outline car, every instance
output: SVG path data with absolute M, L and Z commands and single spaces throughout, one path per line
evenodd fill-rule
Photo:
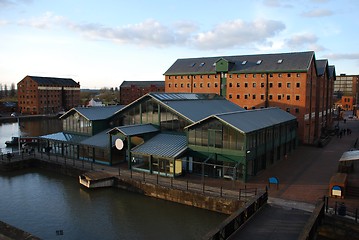
M 12 112 L 10 116 L 12 117 L 16 117 L 17 116 L 15 112 L 13 112 L 13 114 Z

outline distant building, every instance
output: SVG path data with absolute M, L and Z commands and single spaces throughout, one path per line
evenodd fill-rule
M 336 76 L 336 80 L 334 84 L 334 99 L 338 102 L 339 102 L 338 106 L 342 107 L 345 110 L 354 110 L 357 108 L 359 95 L 358 97 L 359 91 L 359 75 L 351 75 L 341 74 L 338 76 Z
M 92 98 L 89 102 L 87 106 L 91 107 L 104 106 L 104 104 L 98 99 L 94 99 Z
M 333 92 L 333 82 L 335 78 L 335 71 L 334 66 L 329 66 L 327 59 L 317 63 L 314 51 L 302 52 L 230 56 L 177 59 L 165 73 L 165 92 L 170 93 L 216 93 L 246 109 L 253 109 L 273 107 L 278 107 L 296 116 L 298 123 L 298 134 L 300 142 L 307 144 L 316 144 L 325 128 L 330 128 L 332 123 L 333 103 L 331 99 Z
M 122 105 L 126 105 L 141 97 L 146 94 L 150 92 L 164 92 L 165 90 L 165 82 L 163 81 L 123 81 L 123 82 L 120 86 L 120 104 Z
M 18 94 L 18 108 L 21 114 L 46 114 L 57 113 L 61 111 L 66 111 L 80 104 L 80 84 L 72 79 L 66 78 L 43 77 L 33 76 L 27 76 L 17 84 Z

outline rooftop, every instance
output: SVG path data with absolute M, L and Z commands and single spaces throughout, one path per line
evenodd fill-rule
M 30 76 L 26 76 L 29 77 L 40 85 L 44 85 L 65 86 L 75 86 L 80 87 L 79 83 L 75 82 L 73 79 L 69 78 L 62 78 L 48 77 Z
M 65 118 L 73 114 L 76 112 L 83 116 L 85 118 L 91 121 L 108 119 L 109 118 L 114 115 L 117 111 L 121 110 L 124 106 L 125 105 L 112 105 L 110 106 L 87 107 L 79 107 L 73 108 L 68 111 L 59 118 Z
M 290 71 L 299 72 L 306 72 L 310 67 L 311 60 L 316 58 L 313 51 L 306 52 L 294 52 L 288 53 L 266 54 L 248 55 L 226 56 L 196 58 L 178 59 L 163 75 L 177 75 L 193 73 L 192 74 L 216 73 L 216 64 L 218 60 L 223 59 L 229 62 L 229 72 L 236 73 L 272 72 L 286 72 Z

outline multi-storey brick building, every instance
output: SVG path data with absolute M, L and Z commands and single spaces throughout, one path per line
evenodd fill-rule
M 323 116 L 332 116 L 332 104 L 328 97 L 332 95 L 332 84 L 331 71 L 326 61 L 323 65 L 323 73 L 318 74 L 314 51 L 303 52 L 231 56 L 179 59 L 165 72 L 165 92 L 215 93 L 224 96 L 231 101 L 246 109 L 264 108 L 276 106 L 296 116 L 298 121 L 298 135 L 301 143 L 312 144 L 319 140 L 321 132 L 323 126 L 328 127 L 332 120 L 323 120 Z
M 351 75 L 341 74 L 338 76 L 336 76 L 336 80 L 334 86 L 334 98 L 344 110 L 355 110 L 357 107 L 359 98 L 358 93 L 359 95 L 359 75 Z
M 123 81 L 123 82 L 120 86 L 120 104 L 122 105 L 126 105 L 141 97 L 146 94 L 150 92 L 164 92 L 165 90 L 165 82 L 163 81 Z
M 45 114 L 56 113 L 64 110 L 68 110 L 79 105 L 80 101 L 80 84 L 72 79 L 64 78 L 43 77 L 31 76 L 27 76 L 17 83 L 18 95 L 18 108 L 21 113 L 26 114 Z

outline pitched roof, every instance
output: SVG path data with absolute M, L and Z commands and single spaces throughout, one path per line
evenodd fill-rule
M 221 59 L 227 60 L 230 64 L 229 72 L 236 73 L 252 73 L 259 72 L 257 73 L 268 72 L 306 72 L 310 67 L 311 62 L 315 55 L 313 51 L 306 52 L 296 52 L 288 53 L 266 54 L 248 55 L 228 56 L 209 57 L 197 58 L 177 59 L 175 63 L 163 74 L 166 75 L 177 75 L 193 73 L 194 74 L 215 73 L 216 71 L 216 62 Z
M 335 67 L 334 65 L 329 65 L 328 69 L 329 67 L 329 76 L 330 78 L 334 78 L 335 80 L 336 76 Z
M 327 69 L 328 65 L 328 61 L 327 59 L 323 59 L 321 60 L 316 60 L 316 64 L 318 76 L 320 76 L 324 75 L 324 74 Z
M 152 85 L 164 87 L 165 86 L 165 82 L 163 81 L 123 81 L 121 85 L 119 86 L 122 87 L 129 87 L 133 85 L 144 87 L 148 87 Z
M 215 118 L 221 121 L 230 125 L 234 128 L 241 132 L 245 133 L 249 133 L 258 130 L 266 128 L 271 126 L 289 121 L 295 120 L 296 117 L 278 108 L 272 107 L 274 108 L 268 108 L 251 110 L 236 112 L 226 113 L 213 115 L 206 118 L 202 120 L 188 126 L 185 128 L 191 128 L 198 124 L 207 120 L 211 118 Z
M 184 135 L 172 134 L 164 133 L 160 133 L 155 136 L 142 144 L 135 147 L 130 152 L 145 155 L 152 155 L 160 157 L 173 158 L 177 157 L 187 149 L 187 137 Z
M 244 111 L 244 109 L 220 96 L 215 94 L 205 94 L 183 93 L 148 93 L 125 107 L 121 111 L 131 107 L 132 105 L 137 103 L 137 102 L 147 98 L 151 98 L 158 102 L 163 106 L 170 109 L 175 112 L 179 115 L 187 119 L 191 122 L 195 122 L 208 116 L 214 114 L 227 112 L 240 111 Z
M 75 86 L 80 87 L 79 83 L 75 82 L 73 79 L 69 78 L 62 78 L 48 77 L 30 76 L 26 76 L 29 77 L 40 85 L 44 85 L 65 86 Z
M 112 129 L 107 133 L 110 133 L 116 131 L 121 133 L 126 136 L 132 136 L 141 134 L 154 132 L 158 132 L 159 130 L 157 127 L 152 124 L 139 124 L 137 125 L 128 125 L 124 126 L 116 127 Z
M 91 121 L 108 119 L 109 118 L 124 107 L 124 105 L 110 105 L 112 106 L 107 106 L 87 107 L 79 107 L 73 108 L 68 111 L 61 116 L 60 118 L 65 118 L 75 113 L 76 112 L 78 113 L 87 119 Z

